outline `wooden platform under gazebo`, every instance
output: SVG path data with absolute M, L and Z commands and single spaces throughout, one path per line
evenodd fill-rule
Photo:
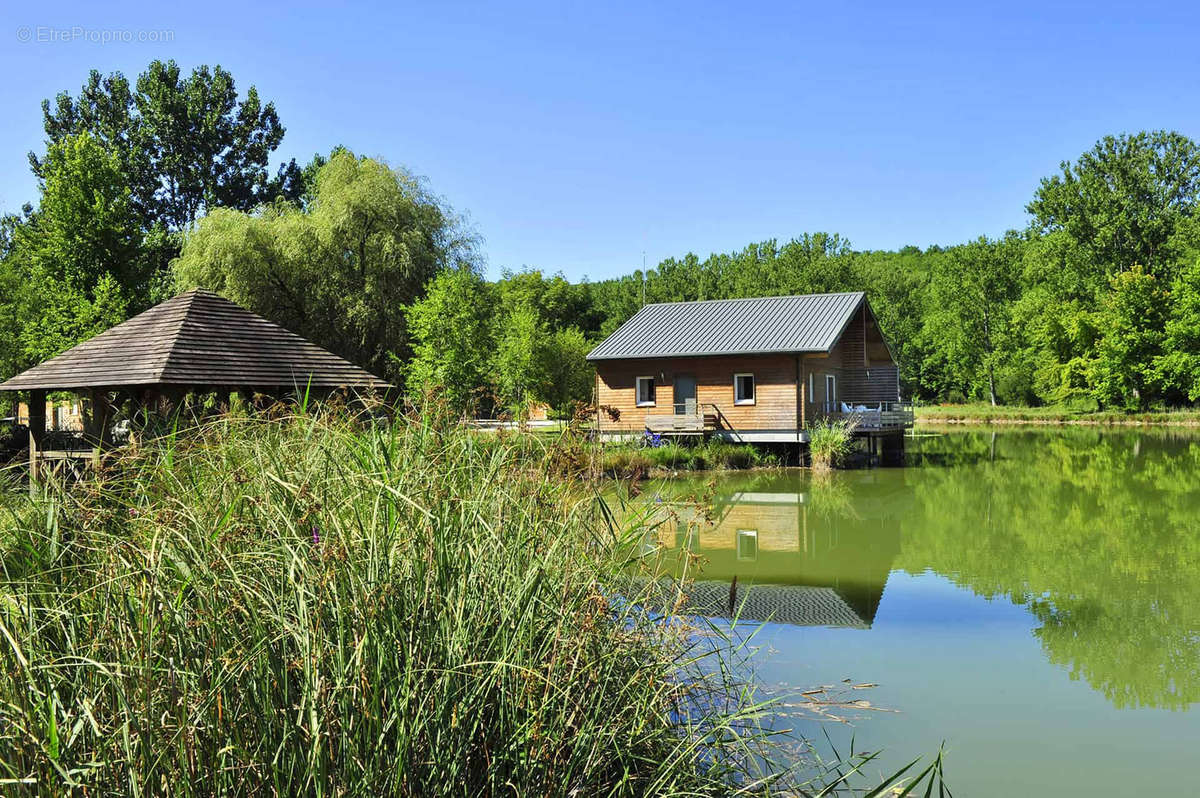
M 188 393 L 216 394 L 227 403 L 230 394 L 279 396 L 308 392 L 325 394 L 342 389 L 362 394 L 390 390 L 388 382 L 270 321 L 212 292 L 195 288 L 166 301 L 0 384 L 0 390 L 26 394 L 29 420 L 29 456 L 31 480 L 37 480 L 40 464 L 52 460 L 94 458 L 112 442 L 112 424 L 124 404 L 134 411 L 175 408 Z M 46 395 L 51 392 L 71 392 L 86 399 L 83 437 L 79 447 L 47 448 L 46 443 Z

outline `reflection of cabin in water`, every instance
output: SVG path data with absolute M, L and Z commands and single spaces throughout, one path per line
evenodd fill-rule
M 901 446 L 903 429 L 912 426 L 912 407 L 901 400 L 898 364 L 863 292 L 656 304 L 644 307 L 587 355 L 596 368 L 597 431 L 602 438 L 621 438 L 653 432 L 674 436 L 711 436 L 748 443 L 807 443 L 809 427 L 818 422 L 854 417 L 861 433 Z
M 900 542 L 899 515 L 908 499 L 898 472 L 886 472 L 885 478 L 857 481 L 854 496 L 826 495 L 824 488 L 799 492 L 783 481 L 716 498 L 711 521 L 692 505 L 667 503 L 672 517 L 655 530 L 664 564 L 674 561 L 673 553 L 685 550 L 700 557 L 700 572 L 690 589 L 688 608 L 697 614 L 715 617 L 731 616 L 731 581 L 737 577 L 733 608 L 742 620 L 867 628 L 873 623 Z

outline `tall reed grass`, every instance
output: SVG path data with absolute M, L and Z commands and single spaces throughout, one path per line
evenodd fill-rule
M 646 532 L 620 524 L 586 484 L 565 475 L 559 458 L 528 440 L 484 439 L 432 420 L 362 425 L 346 416 L 298 416 L 271 419 L 228 417 L 133 446 L 105 465 L 99 478 L 70 486 L 48 485 L 37 499 L 9 493 L 0 516 L 0 790 L 83 795 L 669 795 L 766 794 L 784 783 L 771 761 L 773 736 L 760 722 L 765 707 L 730 666 L 727 649 L 697 637 L 647 596 L 617 594 Z
M 0 778 L 42 793 L 84 788 L 96 794 L 655 794 L 719 792 L 731 784 L 754 787 L 744 745 L 757 709 L 749 698 L 716 711 L 702 701 L 685 639 L 630 601 L 615 602 L 603 587 L 631 556 L 619 528 L 597 525 L 586 491 L 545 473 L 518 449 L 419 422 L 363 431 L 334 419 L 296 418 L 271 421 L 227 419 L 129 451 L 97 481 L 51 491 L 41 501 L 9 503 L 2 526 L 3 590 L 0 594 Z
M 606 444 L 594 454 L 599 473 L 617 477 L 640 475 L 656 468 L 675 471 L 698 470 L 735 470 L 780 464 L 778 458 L 751 445 L 730 443 L 712 439 L 689 445 L 676 442 L 667 442 L 653 447 L 622 444 Z
M 853 443 L 853 434 L 858 425 L 857 419 L 850 418 L 834 421 L 828 421 L 816 424 L 810 429 L 809 448 L 810 465 L 815 471 L 827 472 L 844 461 L 851 452 Z

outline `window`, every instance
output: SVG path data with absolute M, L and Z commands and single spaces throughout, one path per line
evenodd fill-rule
M 654 406 L 656 402 L 655 395 L 655 379 L 651 376 L 636 377 L 636 403 L 638 407 Z
M 836 377 L 832 374 L 825 374 L 826 388 L 826 404 L 829 411 L 833 412 L 837 410 L 837 404 Z
M 736 556 L 738 561 L 753 561 L 757 560 L 758 550 L 758 545 L 757 530 L 739 529 L 736 532 Z
M 752 373 L 734 374 L 734 405 L 751 405 L 755 404 L 755 381 Z

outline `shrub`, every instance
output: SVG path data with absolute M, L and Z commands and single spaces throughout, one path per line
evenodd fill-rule
M 718 451 L 723 467 L 730 469 L 744 469 L 756 467 L 767 463 L 768 459 L 759 448 L 751 445 L 741 444 L 726 444 L 721 445 Z

